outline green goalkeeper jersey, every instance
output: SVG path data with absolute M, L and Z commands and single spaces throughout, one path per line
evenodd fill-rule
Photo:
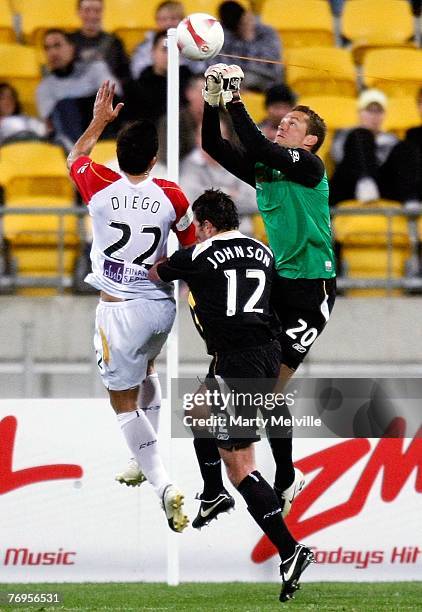
M 282 171 L 270 168 L 262 163 L 256 163 L 255 168 L 256 190 L 258 208 L 262 215 L 269 243 L 274 253 L 276 269 L 280 276 L 290 278 L 331 278 L 335 276 L 335 262 L 331 234 L 328 201 L 328 181 L 325 171 L 319 183 L 312 188 L 288 179 Z

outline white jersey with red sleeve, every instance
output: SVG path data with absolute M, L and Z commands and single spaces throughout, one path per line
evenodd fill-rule
M 192 213 L 185 195 L 177 184 L 166 180 L 147 178 L 136 184 L 131 183 L 124 174 L 120 174 L 92 161 L 89 157 L 81 156 L 72 165 L 70 174 L 84 200 L 88 205 L 93 227 L 93 241 L 91 251 L 92 272 L 84 279 L 93 286 L 114 296 L 128 299 L 140 297 L 155 299 L 171 296 L 173 289 L 171 285 L 153 283 L 147 279 L 148 271 L 155 262 L 167 254 L 167 241 L 170 230 L 174 230 L 182 246 L 189 246 L 195 242 L 195 234 L 192 222 Z

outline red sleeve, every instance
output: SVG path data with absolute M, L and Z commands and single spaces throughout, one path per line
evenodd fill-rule
M 154 179 L 152 180 L 162 189 L 173 205 L 176 215 L 176 219 L 172 227 L 173 230 L 176 234 L 181 245 L 185 247 L 195 244 L 195 229 L 192 222 L 193 216 L 189 203 L 185 195 L 181 189 L 176 183 L 162 179 Z
M 100 164 L 95 163 L 88 156 L 81 156 L 71 165 L 70 175 L 82 197 L 85 203 L 89 204 L 92 196 L 114 182 L 122 178 L 119 174 Z

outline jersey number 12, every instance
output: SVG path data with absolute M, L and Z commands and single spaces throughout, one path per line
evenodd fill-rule
M 255 290 L 246 303 L 243 308 L 243 312 L 252 312 L 263 313 L 263 308 L 256 308 L 255 306 L 259 301 L 265 289 L 266 278 L 265 271 L 258 269 L 246 269 L 246 279 L 258 279 L 258 284 Z M 227 303 L 226 316 L 235 316 L 237 309 L 237 270 L 233 269 L 223 271 L 228 280 L 227 295 Z

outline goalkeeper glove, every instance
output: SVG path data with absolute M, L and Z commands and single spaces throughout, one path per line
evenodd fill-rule
M 239 66 L 235 65 L 231 65 L 226 67 L 223 71 L 223 86 L 222 97 L 224 104 L 226 104 L 234 100 L 240 100 L 240 89 L 241 83 L 244 77 L 243 70 Z
M 223 70 L 227 68 L 226 64 L 221 63 L 210 66 L 206 71 L 204 75 L 205 77 L 205 87 L 202 91 L 203 99 L 212 106 L 219 106 L 220 98 L 223 88 L 223 79 L 222 74 Z

